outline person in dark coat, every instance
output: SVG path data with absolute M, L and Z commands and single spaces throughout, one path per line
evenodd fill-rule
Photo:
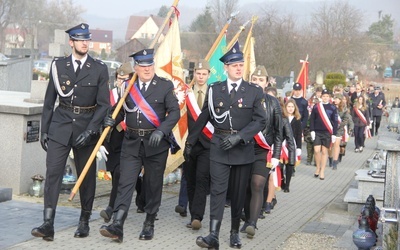
M 372 124 L 371 135 L 373 136 L 378 135 L 378 131 L 380 126 L 381 120 L 383 113 L 383 109 L 386 105 L 385 95 L 381 92 L 381 88 L 377 85 L 374 89 L 374 93 L 369 96 L 370 100 L 370 105 L 372 109 L 371 120 L 372 120 Z
M 308 119 L 309 117 L 308 105 L 308 101 L 303 97 L 302 87 L 300 83 L 295 83 L 293 86 L 293 92 L 292 99 L 294 99 L 299 110 L 299 112 L 301 116 L 302 131 L 306 128 Z
M 105 125 L 112 126 L 119 123 L 125 118 L 127 127 L 122 145 L 120 163 L 120 178 L 117 197 L 115 201 L 113 222 L 109 225 L 101 225 L 100 234 L 119 242 L 123 242 L 123 225 L 129 210 L 138 176 L 143 166 L 145 175 L 143 185 L 145 192 L 145 206 L 146 218 L 139 236 L 139 240 L 151 240 L 154 235 L 154 222 L 161 203 L 163 181 L 167 158 L 171 143 L 171 136 L 172 130 L 180 118 L 180 111 L 178 101 L 174 92 L 174 84 L 169 80 L 158 77 L 155 73 L 153 53 L 154 49 L 145 49 L 131 55 L 135 63 L 134 70 L 138 76 L 124 104 L 124 112 L 121 111 L 114 121 L 109 115 L 105 120 Z
M 112 216 L 115 199 L 117 195 L 118 185 L 120 177 L 120 158 L 122 141 L 124 137 L 126 126 L 125 122 L 123 121 L 114 128 L 111 128 L 109 133 L 99 150 L 106 163 L 106 169 L 111 173 L 112 179 L 112 186 L 110 194 L 109 203 L 105 210 L 100 211 L 100 215 L 104 220 L 105 222 L 109 222 Z M 115 86 L 110 91 L 110 102 L 114 106 L 121 96 L 122 88 L 126 87 L 125 86 L 124 82 L 130 80 L 133 75 L 133 69 L 130 62 L 125 62 L 116 71 L 116 76 Z M 137 195 L 136 200 L 136 204 L 138 207 L 138 212 L 144 211 L 144 205 L 140 196 L 142 191 L 141 186 L 141 177 L 139 177 L 136 187 Z
M 184 170 L 187 181 L 187 191 L 189 203 L 189 209 L 191 216 L 191 221 L 186 226 L 194 230 L 198 230 L 202 227 L 201 223 L 203 219 L 205 211 L 207 194 L 209 193 L 210 179 L 210 141 L 213 134 L 207 126 L 204 131 L 201 132 L 197 142 L 193 145 L 191 153 L 188 160 L 183 163 Z M 201 60 L 195 65 L 194 72 L 194 76 L 195 82 L 191 93 L 189 92 L 186 104 L 188 110 L 187 114 L 188 120 L 188 130 L 190 135 L 195 128 L 196 121 L 204 103 L 207 90 L 207 81 L 210 75 L 210 64 L 205 60 Z
M 196 240 L 196 244 L 203 248 L 219 248 L 219 233 L 225 206 L 227 189 L 230 181 L 231 217 L 231 223 L 230 246 L 234 248 L 241 248 L 239 233 L 240 219 L 245 200 L 246 187 L 251 171 L 251 166 L 254 161 L 254 136 L 265 127 L 265 106 L 262 89 L 257 85 L 251 84 L 243 80 L 244 59 L 243 54 L 239 49 L 239 44 L 237 43 L 220 59 L 224 64 L 224 68 L 228 75 L 227 80 L 213 83 L 209 88 L 202 111 L 195 125 L 195 130 L 188 136 L 185 148 L 185 160 L 191 154 L 192 148 L 196 143 L 202 130 L 209 120 L 214 127 L 214 132 L 210 146 L 210 173 L 211 177 L 210 198 L 210 234 L 205 237 L 199 236 Z
M 69 34 L 69 44 L 72 49 L 72 54 L 66 57 L 56 58 L 51 62 L 50 77 L 44 100 L 41 124 L 41 136 L 40 141 L 43 149 L 47 151 L 46 164 L 46 179 L 44 191 L 44 223 L 40 226 L 33 229 L 31 234 L 36 237 L 41 237 L 45 240 L 50 241 L 54 240 L 54 219 L 65 166 L 69 154 L 72 148 L 77 174 L 80 175 L 99 138 L 99 131 L 110 105 L 109 101 L 108 74 L 107 66 L 102 62 L 88 55 L 90 35 L 89 25 L 83 23 L 65 31 Z M 79 189 L 81 205 L 81 212 L 78 228 L 75 233 L 74 237 L 87 237 L 89 233 L 89 222 L 95 193 L 96 179 L 96 163 L 94 160 Z M 60 105 L 54 109 L 57 98 Z

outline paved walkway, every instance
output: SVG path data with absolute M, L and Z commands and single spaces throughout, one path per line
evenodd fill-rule
M 74 202 L 67 202 L 68 195 L 61 195 L 55 221 L 56 232 L 54 242 L 47 242 L 31 236 L 30 232 L 33 227 L 38 226 L 42 223 L 43 198 L 35 198 L 23 196 L 14 196 L 12 201 L 0 203 L 0 210 L 2 225 L 0 229 L 0 249 L 42 249 L 46 248 L 57 249 L 145 249 L 200 249 L 195 243 L 196 236 L 208 234 L 209 216 L 209 209 L 207 208 L 203 226 L 198 232 L 186 228 L 185 224 L 189 222 L 189 217 L 183 218 L 173 211 L 177 204 L 179 185 L 165 186 L 162 203 L 155 226 L 155 238 L 150 241 L 142 241 L 138 239 L 145 216 L 144 214 L 136 214 L 136 205 L 133 205 L 124 227 L 124 242 L 121 244 L 113 242 L 108 238 L 102 237 L 98 231 L 103 222 L 99 215 L 99 211 L 107 205 L 107 193 L 110 187 L 110 182 L 98 181 L 98 188 L 94 211 L 92 216 L 90 236 L 83 239 L 77 239 L 73 238 L 80 212 L 78 206 L 79 196 L 75 197 Z M 327 167 L 324 181 L 313 177 L 315 167 L 302 164 L 296 169 L 296 175 L 292 180 L 290 193 L 277 192 L 278 203 L 270 215 L 266 215 L 266 219 L 259 220 L 256 235 L 252 240 L 246 238 L 244 234 L 240 235 L 244 249 L 282 249 L 286 240 L 294 233 L 301 232 L 319 233 L 341 237 L 347 230 L 352 229 L 356 218 L 345 223 L 341 220 L 332 217 L 330 222 L 321 222 L 319 219 L 327 207 L 341 198 L 354 178 L 354 172 L 358 169 L 362 168 L 366 160 L 372 155 L 375 150 L 377 138 L 375 137 L 366 142 L 367 145 L 363 153 L 354 153 L 353 138 L 350 138 L 346 154 L 336 172 Z M 225 209 L 224 220 L 221 227 L 220 238 L 220 249 L 229 249 L 230 209 Z M 356 249 L 350 241 L 347 246 L 343 246 L 342 249 Z M 306 153 L 305 146 L 303 144 L 303 160 Z M 312 246 L 303 249 L 313 249 Z

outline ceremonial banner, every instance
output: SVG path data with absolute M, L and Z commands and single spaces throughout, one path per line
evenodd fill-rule
M 304 98 L 306 94 L 306 90 L 308 82 L 308 64 L 309 64 L 308 60 L 308 56 L 307 54 L 306 60 L 300 60 L 300 62 L 302 65 L 302 67 L 299 73 L 298 77 L 296 81 L 296 83 L 300 83 L 302 87 L 303 95 Z
M 173 129 L 173 133 L 177 142 L 182 149 L 175 154 L 169 153 L 165 175 L 166 175 L 174 170 L 184 162 L 183 151 L 188 131 L 187 126 L 186 106 L 184 101 L 185 97 L 184 91 L 185 85 L 183 80 L 184 78 L 182 60 L 182 56 L 178 15 L 180 14 L 176 11 L 171 25 L 167 34 L 155 53 L 155 71 L 158 76 L 169 79 L 174 83 L 175 93 L 178 98 L 181 112 L 181 117 L 177 124 Z
M 210 67 L 210 77 L 208 80 L 208 84 L 210 84 L 217 81 L 223 81 L 227 78 L 224 72 L 224 64 L 219 60 L 226 52 L 226 38 L 224 35 L 214 52 L 211 56 L 209 61 Z

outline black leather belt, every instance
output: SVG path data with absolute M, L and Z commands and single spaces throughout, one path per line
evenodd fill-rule
M 96 109 L 96 105 L 94 106 L 83 107 L 77 106 L 67 105 L 63 103 L 60 103 L 59 106 L 62 109 L 70 111 L 74 113 L 74 114 L 89 113 L 94 112 Z
M 137 135 L 142 137 L 144 136 L 149 135 L 157 129 L 135 129 L 128 127 L 127 128 L 127 132 L 133 133 Z
M 226 135 L 230 135 L 239 133 L 239 131 L 237 130 L 228 130 L 214 129 L 214 133 L 217 134 Z

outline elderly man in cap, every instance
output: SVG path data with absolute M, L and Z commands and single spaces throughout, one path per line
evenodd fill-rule
M 134 62 L 134 69 L 138 77 L 124 103 L 124 107 L 114 121 L 109 115 L 105 120 L 105 125 L 112 126 L 120 123 L 125 117 L 126 129 L 125 136 L 122 145 L 120 163 L 120 178 L 116 200 L 114 206 L 114 213 L 113 222 L 109 225 L 103 225 L 100 229 L 100 234 L 119 242 L 123 242 L 123 225 L 128 213 L 132 199 L 134 188 L 140 171 L 144 166 L 145 176 L 143 181 L 146 204 L 144 208 L 146 216 L 139 238 L 141 240 L 152 240 L 154 233 L 154 223 L 161 201 L 164 173 L 171 140 L 171 131 L 180 118 L 180 111 L 177 98 L 174 93 L 174 86 L 172 82 L 155 74 L 153 49 L 145 49 L 130 55 Z
M 187 157 L 183 165 L 185 174 L 187 181 L 187 191 L 189 203 L 189 208 L 191 216 L 191 221 L 186 226 L 195 230 L 199 230 L 202 226 L 201 222 L 205 213 L 206 197 L 209 191 L 210 179 L 210 142 L 212 135 L 210 128 L 206 127 L 200 134 L 198 140 L 192 147 L 191 153 L 188 155 L 184 155 Z M 191 91 L 188 92 L 187 105 L 188 129 L 190 135 L 195 128 L 195 123 L 202 109 L 207 91 L 207 81 L 210 76 L 210 64 L 205 60 L 201 60 L 195 65 L 194 72 L 194 85 Z
M 108 71 L 104 63 L 89 56 L 88 54 L 90 36 L 88 24 L 83 23 L 65 31 L 70 35 L 69 44 L 72 49 L 72 53 L 69 57 L 55 58 L 51 65 L 50 78 L 44 101 L 41 123 L 41 137 L 40 141 L 43 149 L 47 151 L 46 166 L 46 179 L 44 193 L 44 223 L 40 226 L 33 229 L 31 233 L 36 237 L 41 237 L 45 240 L 50 241 L 54 240 L 54 218 L 66 162 L 72 148 L 78 177 L 80 175 L 97 142 L 100 128 L 110 106 L 109 102 Z M 89 222 L 95 193 L 96 179 L 96 165 L 94 161 L 80 187 L 81 212 L 78 228 L 75 233 L 74 237 L 87 237 L 89 233 Z M 60 105 L 54 109 L 57 98 Z
M 386 105 L 385 97 L 384 93 L 381 92 L 381 87 L 375 85 L 374 89 L 374 93 L 369 95 L 370 101 L 372 108 L 372 114 L 370 115 L 372 122 L 371 136 L 378 135 L 378 131 L 380 126 L 381 120 L 383 113 L 383 109 Z
M 239 231 L 241 212 L 244 206 L 246 187 L 251 171 L 251 166 L 254 161 L 254 136 L 265 127 L 265 106 L 262 89 L 257 85 L 248 83 L 242 79 L 244 66 L 243 54 L 239 49 L 238 42 L 219 60 L 224 63 L 224 67 L 228 77 L 225 81 L 213 83 L 209 89 L 200 115 L 187 139 L 185 150 L 185 155 L 190 155 L 203 129 L 209 120 L 214 127 L 214 133 L 211 139 L 210 150 L 210 168 L 211 184 L 210 191 L 211 195 L 210 202 L 210 234 L 205 237 L 199 236 L 196 241 L 197 245 L 203 248 L 219 248 L 219 233 L 224 211 L 226 196 L 230 181 L 231 217 L 230 248 L 241 248 Z

